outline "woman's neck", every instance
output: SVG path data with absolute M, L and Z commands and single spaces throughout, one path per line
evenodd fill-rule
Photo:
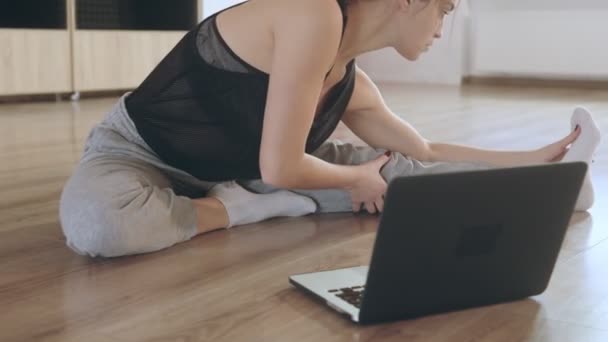
M 380 49 L 391 46 L 390 26 L 393 20 L 391 20 L 395 13 L 394 3 L 382 1 L 353 1 L 348 5 L 347 12 L 348 20 L 337 59 L 338 63 L 345 64 L 349 61 L 364 53 Z

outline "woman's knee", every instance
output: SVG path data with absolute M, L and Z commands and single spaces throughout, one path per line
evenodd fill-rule
M 64 187 L 60 201 L 60 221 L 67 245 L 77 253 L 83 255 L 109 257 L 119 256 L 136 253 L 133 230 L 137 229 L 137 225 L 145 225 L 145 222 L 135 222 L 140 221 L 144 218 L 139 211 L 137 202 L 149 197 L 151 187 L 137 181 L 136 177 L 118 169 L 110 168 L 103 164 L 80 165 Z
M 60 204 L 60 218 L 62 227 L 68 246 L 81 255 L 113 257 L 157 251 L 189 239 L 196 235 L 196 213 L 189 199 L 178 196 L 168 187 L 160 187 L 131 174 L 127 177 L 119 177 L 118 173 L 113 173 L 112 179 L 96 179 L 86 172 L 76 172 L 67 183 L 62 193 Z
M 387 152 L 387 150 L 382 148 L 376 148 L 369 146 L 360 146 L 349 143 L 343 143 L 339 140 L 335 140 L 324 143 L 315 153 L 316 157 L 335 164 L 352 165 L 359 165 L 374 160 Z M 394 178 L 398 176 L 410 174 L 414 171 L 414 161 L 401 154 L 396 152 L 392 152 L 388 161 L 381 169 L 381 174 L 388 183 Z
M 438 161 L 434 162 L 422 161 L 417 160 L 396 152 L 392 152 L 390 158 L 381 171 L 382 175 L 388 183 L 396 177 L 407 176 L 411 176 L 437 174 L 457 172 L 474 171 L 490 169 L 492 166 L 482 163 L 460 162 L 446 162 Z
M 119 222 L 113 209 L 112 204 L 99 197 L 95 190 L 83 184 L 78 184 L 73 177 L 65 186 L 61 196 L 59 210 L 61 226 L 68 246 L 77 253 L 83 255 L 109 257 L 127 254 L 125 236 L 124 231 L 129 222 Z
M 342 165 L 358 165 L 372 160 L 380 156 L 387 151 L 384 149 L 367 146 L 356 145 L 352 143 L 344 143 L 339 140 L 330 140 L 321 145 L 313 154 L 316 157 L 330 163 Z

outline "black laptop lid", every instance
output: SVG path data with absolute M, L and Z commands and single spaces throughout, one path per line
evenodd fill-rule
M 396 178 L 389 185 L 385 205 L 376 239 L 360 315 L 361 322 L 376 322 L 400 319 L 518 299 L 541 293 L 546 288 L 552 272 L 587 169 L 586 163 L 558 163 L 537 166 Z

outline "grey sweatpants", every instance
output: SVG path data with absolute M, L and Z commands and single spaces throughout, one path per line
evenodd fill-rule
M 100 124 L 93 129 L 88 137 L 83 155 L 73 174 L 65 185 L 60 202 L 60 221 L 69 247 L 78 253 L 84 255 L 109 257 L 157 251 L 190 239 L 197 234 L 197 214 L 191 199 L 204 197 L 210 188 L 217 183 L 201 181 L 183 171 L 164 164 L 139 135 L 125 108 L 123 96 Z M 437 173 L 488 168 L 488 166 L 464 163 L 425 163 L 410 159 L 400 153 L 393 153 L 390 160 L 381 171 L 387 182 L 397 176 Z M 346 165 L 357 165 L 376 158 L 387 150 L 344 144 L 338 141 L 329 141 L 312 154 L 328 162 Z M 310 197 L 318 204 L 318 213 L 351 212 L 352 208 L 349 192 L 339 189 L 291 191 Z M 249 190 L 260 194 L 278 190 L 258 180 L 238 182 Z

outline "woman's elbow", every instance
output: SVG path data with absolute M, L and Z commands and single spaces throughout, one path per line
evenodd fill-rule
M 431 162 L 437 162 L 438 160 L 437 153 L 435 149 L 434 148 L 434 143 L 427 141 L 426 140 L 421 148 L 421 153 L 420 151 L 421 156 L 420 161 Z
M 266 184 L 279 188 L 297 188 L 298 186 L 299 176 L 303 160 L 304 160 L 304 154 L 300 154 L 296 152 L 275 150 L 271 151 L 266 151 L 262 149 L 260 155 L 259 162 L 262 181 Z
M 281 188 L 291 188 L 295 187 L 295 180 L 294 173 L 293 169 L 288 167 L 284 165 L 274 165 L 271 163 L 260 163 L 260 168 L 262 181 L 266 184 L 274 187 Z
M 274 187 L 278 187 L 282 188 L 286 182 L 285 177 L 275 170 L 270 170 L 263 168 L 261 168 L 261 177 L 262 181 L 266 184 Z
M 431 142 L 425 140 L 411 145 L 412 149 L 408 152 L 404 153 L 409 157 L 418 161 L 425 162 L 432 162 L 436 161 L 436 156 Z

